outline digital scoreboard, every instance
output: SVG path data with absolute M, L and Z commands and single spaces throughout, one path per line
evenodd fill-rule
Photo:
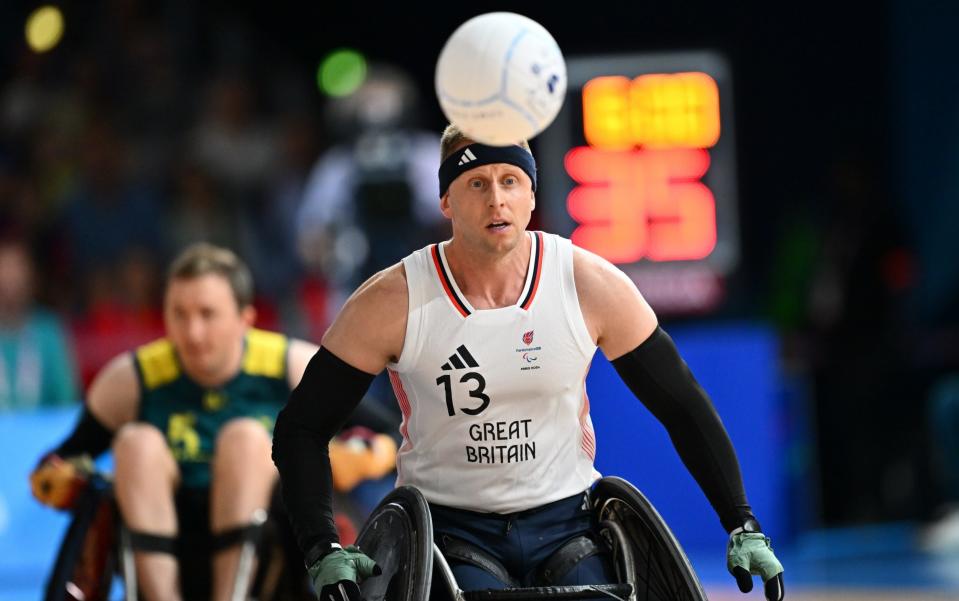
M 537 138 L 536 152 L 543 176 L 539 194 L 546 228 L 569 236 L 575 244 L 609 259 L 630 275 L 657 310 L 669 313 L 705 312 L 722 301 L 724 277 L 738 265 L 739 254 L 735 154 L 730 73 L 723 57 L 711 52 L 674 52 L 643 55 L 578 58 L 568 59 L 568 97 L 555 123 Z

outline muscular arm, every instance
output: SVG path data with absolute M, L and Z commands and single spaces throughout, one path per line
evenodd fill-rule
M 379 433 L 384 433 L 392 437 L 398 446 L 401 444 L 401 436 L 398 431 L 399 415 L 397 410 L 396 416 L 388 407 L 382 406 L 377 400 L 366 397 L 355 409 L 344 427 L 355 425 L 363 426 Z M 304 372 L 309 362 L 319 349 L 317 345 L 302 340 L 292 339 L 290 343 L 288 363 L 288 379 L 291 390 L 301 381 Z
M 138 410 L 139 396 L 139 387 L 132 356 L 128 353 L 113 358 L 96 376 L 88 392 L 85 408 L 73 431 L 53 452 L 62 457 L 68 457 L 86 453 L 95 457 L 107 449 L 111 443 L 112 435 L 120 426 L 135 419 Z
M 656 315 L 631 280 L 620 270 L 606 260 L 588 251 L 574 247 L 574 276 L 577 293 L 587 327 L 594 341 L 602 350 L 607 358 L 612 360 L 635 348 L 650 336 L 658 325 Z
M 322 340 L 322 346 L 309 362 L 299 383 L 293 391 L 285 408 L 279 414 L 274 432 L 273 457 L 280 474 L 283 497 L 298 543 L 310 564 L 322 550 L 338 539 L 333 521 L 332 500 L 332 482 L 328 451 L 329 442 L 358 403 L 375 375 L 399 356 L 404 341 L 408 306 L 405 273 L 399 264 L 374 276 L 351 296 Z
M 590 333 L 630 389 L 665 427 L 680 457 L 707 497 L 727 532 L 743 524 L 746 519 L 754 519 L 746 498 L 739 465 L 732 443 L 709 397 L 695 379 L 670 338 L 658 325 L 655 315 L 635 286 L 623 273 L 603 259 L 577 248 L 574 255 L 574 275 L 581 306 Z

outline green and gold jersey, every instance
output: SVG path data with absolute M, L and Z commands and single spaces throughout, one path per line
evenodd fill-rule
M 207 389 L 193 381 L 183 370 L 172 342 L 165 338 L 147 344 L 133 351 L 141 388 L 141 394 L 138 419 L 156 426 L 165 434 L 168 444 L 181 469 L 182 487 L 205 487 L 210 485 L 210 462 L 218 432 L 231 419 L 246 417 L 259 420 L 271 434 L 278 411 L 283 407 L 290 393 L 287 375 L 287 354 L 289 340 L 281 334 L 251 328 L 245 338 L 242 367 L 239 373 L 220 387 Z

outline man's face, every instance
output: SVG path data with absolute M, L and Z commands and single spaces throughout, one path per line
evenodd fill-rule
M 446 217 L 452 220 L 454 237 L 460 237 L 491 254 L 501 254 L 513 249 L 521 241 L 530 219 L 535 203 L 531 179 L 521 168 L 508 163 L 495 163 L 474 168 L 462 174 L 452 182 L 447 193 L 441 200 L 441 210 Z
M 31 294 L 32 271 L 29 258 L 24 250 L 18 246 L 9 245 L 0 247 L 0 312 L 18 314 L 24 311 L 29 303 Z
M 164 316 L 167 334 L 172 341 L 187 372 L 202 378 L 231 377 L 227 372 L 233 367 L 232 363 L 239 355 L 247 329 L 252 325 L 255 314 L 252 307 L 239 308 L 228 281 L 222 276 L 210 273 L 193 278 L 171 279 L 166 291 L 164 302 Z

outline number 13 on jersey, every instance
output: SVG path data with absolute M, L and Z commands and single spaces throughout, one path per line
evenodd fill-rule
M 461 407 L 460 409 L 463 413 L 474 416 L 478 415 L 484 411 L 489 405 L 490 401 L 490 397 L 484 393 L 486 382 L 484 377 L 479 372 L 468 372 L 459 379 L 459 383 L 473 383 L 476 385 L 472 389 L 468 390 L 469 397 L 480 400 L 479 406 L 471 407 Z M 453 400 L 453 389 L 451 374 L 444 374 L 436 379 L 436 385 L 444 387 L 446 405 L 449 416 L 454 416 L 456 411 Z

